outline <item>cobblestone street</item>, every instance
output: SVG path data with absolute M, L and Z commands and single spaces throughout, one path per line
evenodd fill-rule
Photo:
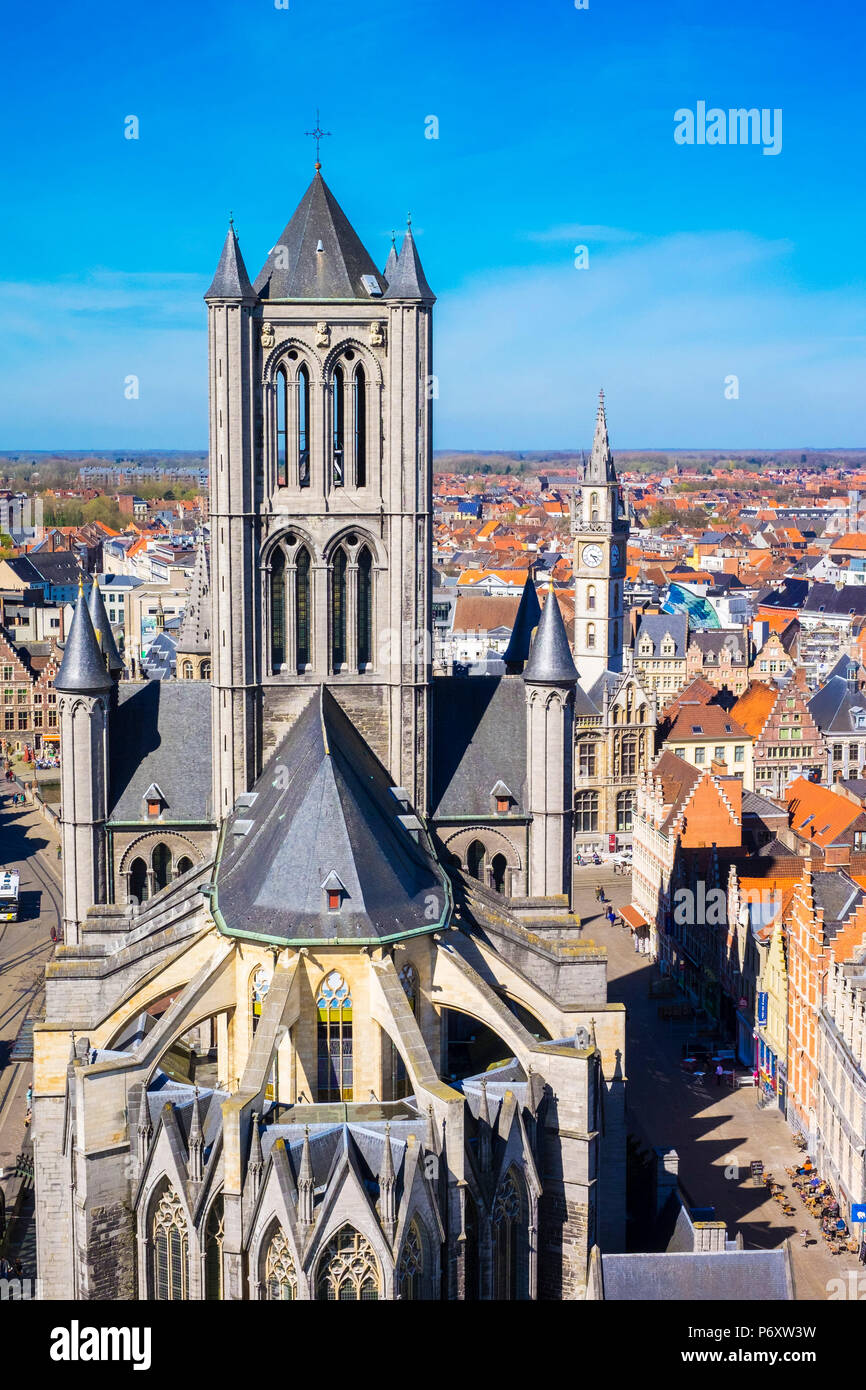
M 759 1109 L 753 1087 L 717 1089 L 714 1079 L 698 1080 L 680 1071 L 682 1028 L 658 1021 L 658 999 L 649 997 L 649 983 L 658 976 L 654 965 L 633 950 L 631 933 L 620 926 L 611 927 L 604 916 L 607 909 L 595 900 L 595 888 L 600 882 L 616 907 L 631 901 L 631 879 L 607 869 L 577 869 L 576 911 L 582 916 L 584 939 L 591 938 L 609 951 L 609 999 L 627 1005 L 627 1099 L 630 1131 L 649 1149 L 659 1146 L 678 1150 L 680 1180 L 694 1206 L 714 1206 L 717 1219 L 727 1221 L 730 1236 L 741 1234 L 746 1248 L 775 1248 L 790 1239 L 797 1299 L 826 1299 L 834 1290 L 833 1280 L 843 1280 L 847 1290 L 855 1284 L 847 1278 L 851 1271 L 866 1295 L 866 1271 L 854 1255 L 832 1255 L 824 1245 L 818 1224 L 796 1195 L 784 1168 L 804 1162 L 782 1114 L 774 1108 Z M 788 1218 L 766 1189 L 751 1186 L 748 1164 L 758 1159 L 789 1192 L 797 1214 Z M 801 1232 L 809 1230 L 810 1244 L 804 1249 Z M 739 1175 L 725 1176 L 734 1164 Z

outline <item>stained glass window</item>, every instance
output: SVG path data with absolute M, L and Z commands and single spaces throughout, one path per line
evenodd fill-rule
M 287 1239 L 282 1229 L 277 1229 L 267 1249 L 265 1265 L 265 1283 L 267 1300 L 276 1301 L 292 1301 L 297 1299 L 297 1275 Z
M 398 1269 L 398 1286 L 401 1300 L 416 1301 L 423 1297 L 422 1283 L 423 1273 L 423 1248 L 418 1225 L 413 1221 L 410 1226 L 405 1239 Z
M 353 1097 L 353 1067 L 352 1000 L 347 983 L 337 971 L 331 971 L 322 982 L 317 999 L 318 1021 L 318 1102 L 351 1101 Z
M 188 1277 L 188 1239 L 186 1221 L 180 1200 L 171 1188 L 166 1188 L 154 1211 L 152 1226 L 154 1298 L 161 1301 L 183 1300 L 187 1299 Z
M 318 1268 L 317 1299 L 331 1301 L 378 1301 L 380 1293 L 380 1274 L 375 1255 L 367 1239 L 351 1227 L 345 1225 L 325 1247 Z

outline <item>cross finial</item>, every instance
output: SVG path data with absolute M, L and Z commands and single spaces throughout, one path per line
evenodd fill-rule
M 392 229 L 391 237 L 392 243 L 392 248 L 396 248 L 396 233 L 395 229 Z
M 321 169 L 321 165 L 319 157 L 320 149 L 320 142 L 321 138 L 331 135 L 331 132 L 322 129 L 320 123 L 320 115 L 319 110 L 317 107 L 316 120 L 316 127 L 311 131 L 305 132 L 305 135 L 316 139 L 316 160 L 315 167 L 317 172 Z
M 411 231 L 412 217 L 411 212 L 407 212 L 407 228 Z

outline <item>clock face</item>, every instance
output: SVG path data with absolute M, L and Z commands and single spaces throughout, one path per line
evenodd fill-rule
M 582 558 L 584 565 L 590 568 L 596 568 L 602 564 L 603 560 L 603 552 L 600 546 L 593 544 L 589 544 L 584 547 L 582 554 Z
M 618 565 L 620 557 L 619 545 L 614 544 L 611 549 L 611 562 L 614 567 Z

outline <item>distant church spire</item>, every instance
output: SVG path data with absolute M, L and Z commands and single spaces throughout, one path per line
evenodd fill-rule
M 617 479 L 609 441 L 603 388 L 599 393 L 595 431 L 591 456 L 588 464 L 585 468 L 584 477 L 585 482 L 606 483 L 616 483 Z

